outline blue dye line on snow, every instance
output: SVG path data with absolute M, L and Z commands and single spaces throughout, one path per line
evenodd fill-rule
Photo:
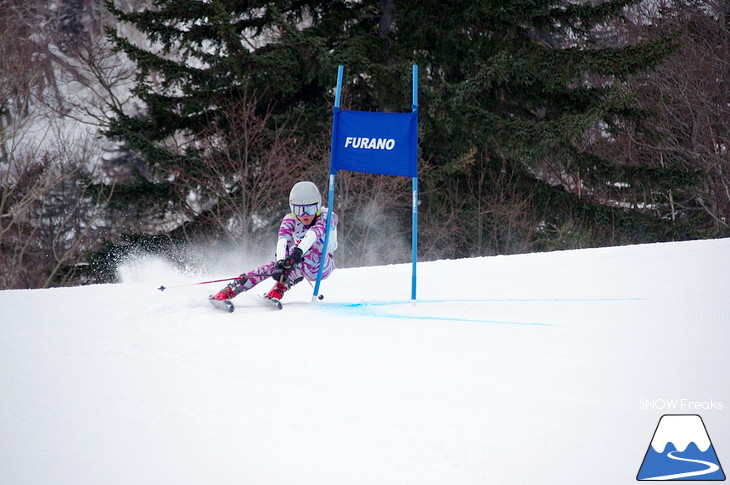
M 343 303 L 326 303 L 323 307 L 330 309 L 339 309 L 348 310 L 350 314 L 357 316 L 398 319 L 463 322 L 523 326 L 556 326 L 552 324 L 541 322 L 524 322 L 444 317 L 394 314 L 373 310 L 377 307 L 404 305 L 412 305 L 446 303 L 472 303 L 505 302 L 608 302 L 631 301 L 644 301 L 646 298 L 575 298 L 569 299 L 547 298 L 545 299 L 466 299 L 462 300 L 454 299 L 430 300 L 401 300 Z
M 632 301 L 645 301 L 647 298 L 544 298 L 540 299 L 532 298 L 526 298 L 522 299 L 516 298 L 510 298 L 508 299 L 449 299 L 427 300 L 402 300 L 380 301 L 364 302 L 342 303 L 327 303 L 327 306 L 335 307 L 348 308 L 386 306 L 390 306 L 412 304 L 418 305 L 422 304 L 445 303 L 479 303 L 502 302 L 609 302 Z
M 448 317 L 422 316 L 410 315 L 386 314 L 373 312 L 361 316 L 369 316 L 382 318 L 399 319 L 425 320 L 432 321 L 446 321 L 467 323 L 497 324 L 502 325 L 533 326 L 556 326 L 552 324 L 537 322 L 524 322 L 508 321 L 488 320 L 472 319 Z

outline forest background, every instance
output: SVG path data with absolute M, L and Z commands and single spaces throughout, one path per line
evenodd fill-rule
M 326 191 L 336 66 L 347 66 L 342 108 L 369 111 L 411 111 L 410 66 L 419 64 L 419 259 L 428 260 L 730 236 L 730 155 L 727 148 L 730 129 L 730 6 L 722 0 L 584 1 L 528 0 L 358 0 L 243 1 L 239 0 L 5 0 L 0 3 L 0 288 L 31 288 L 114 281 L 117 261 L 138 251 L 161 253 L 182 267 L 201 269 L 227 252 L 269 256 L 291 185 L 309 178 Z M 339 267 L 406 262 L 410 255 L 410 179 L 339 172 L 335 210 L 341 218 Z

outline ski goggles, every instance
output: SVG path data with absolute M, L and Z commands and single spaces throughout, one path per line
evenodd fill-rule
M 314 204 L 299 205 L 291 204 L 291 209 L 292 213 L 296 216 L 308 215 L 313 216 L 319 214 L 319 203 L 312 203 Z

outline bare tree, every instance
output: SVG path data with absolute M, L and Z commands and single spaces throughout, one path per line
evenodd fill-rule
M 44 141 L 43 146 L 31 151 L 12 152 L 0 162 L 0 288 L 46 287 L 73 282 L 75 275 L 72 267 L 81 260 L 84 252 L 96 246 L 100 237 L 106 230 L 101 217 L 113 191 L 113 186 L 105 185 L 89 169 L 90 139 L 73 140 L 57 138 Z
M 476 256 L 527 252 L 532 249 L 532 236 L 538 229 L 540 221 L 531 209 L 533 195 L 520 193 L 517 175 L 504 160 L 490 159 L 489 154 L 473 149 L 441 169 L 437 177 L 440 181 L 437 186 L 424 190 L 424 198 L 428 200 L 428 208 L 424 217 L 423 244 L 420 251 L 426 259 L 435 259 L 465 254 Z M 427 163 L 424 170 L 430 170 Z
M 730 226 L 730 101 L 730 33 L 727 20 L 730 16 L 730 4 L 720 0 L 662 0 L 657 2 L 641 4 L 634 12 L 633 23 L 615 27 L 622 30 L 623 35 L 639 38 L 649 38 L 671 30 L 682 31 L 682 46 L 676 55 L 653 72 L 636 78 L 633 83 L 639 105 L 656 113 L 656 126 L 661 136 L 649 138 L 628 129 L 617 138 L 618 156 L 630 159 L 650 160 L 657 167 L 681 166 L 702 174 L 693 191 L 686 193 L 667 192 L 647 194 L 646 200 L 635 202 L 658 207 L 670 207 L 662 216 L 673 220 L 680 217 L 696 219 L 708 232 L 726 233 Z M 648 23 L 649 18 L 660 19 Z
M 230 103 L 224 110 L 220 120 L 212 122 L 209 129 L 190 142 L 200 154 L 200 166 L 180 168 L 174 175 L 176 185 L 186 194 L 189 218 L 195 221 L 195 225 L 205 230 L 189 236 L 195 239 L 221 237 L 236 246 L 249 245 L 263 242 L 262 237 L 270 237 L 270 230 L 278 225 L 282 212 L 287 207 L 288 193 L 295 182 L 305 179 L 314 180 L 321 188 L 322 176 L 325 167 L 324 154 L 325 139 L 319 146 L 303 143 L 294 126 L 276 126 L 268 109 L 262 113 L 257 111 L 258 100 L 251 94 Z
M 71 110 L 63 102 L 63 87 L 68 83 L 57 76 L 66 69 L 73 67 L 56 42 L 58 18 L 45 2 L 11 0 L 0 5 L 0 288 L 46 286 L 69 283 L 74 280 L 74 268 L 84 252 L 96 246 L 100 235 L 105 229 L 101 216 L 114 185 L 100 173 L 98 161 L 100 154 L 94 131 L 67 116 Z

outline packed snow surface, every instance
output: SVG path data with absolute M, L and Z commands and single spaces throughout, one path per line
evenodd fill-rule
M 203 274 L 193 279 L 155 260 L 140 260 L 119 269 L 123 283 L 47 290 L 0 291 L 0 483 L 9 485 L 278 484 L 633 484 L 662 414 L 701 414 L 721 464 L 730 464 L 730 239 L 712 240 L 419 263 L 417 303 L 410 302 L 410 264 L 337 270 L 322 286 L 324 301 L 311 302 L 311 287 L 304 282 L 288 292 L 282 312 L 263 305 L 256 294 L 269 289 L 270 281 L 235 299 L 237 310 L 231 314 L 214 309 L 205 299 L 223 285 L 172 286 L 235 275 L 251 267 L 229 268 L 233 274 Z

